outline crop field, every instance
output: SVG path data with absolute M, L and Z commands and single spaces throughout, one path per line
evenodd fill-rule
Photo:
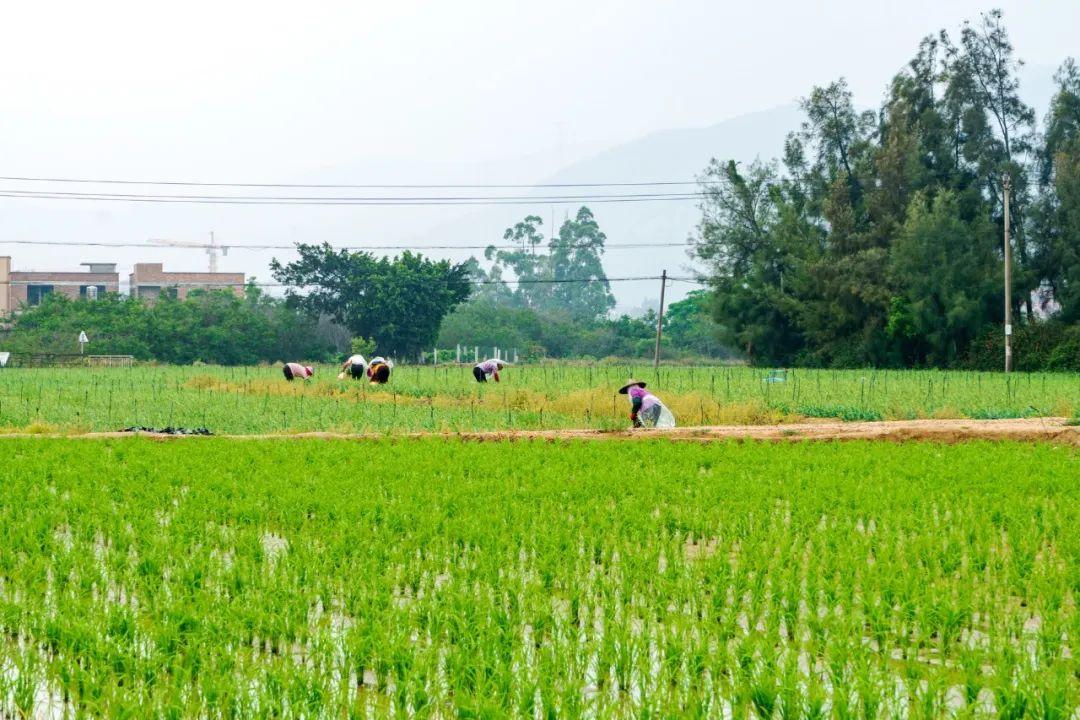
M 398 366 L 390 384 L 382 387 L 336 379 L 336 367 L 319 367 L 313 381 L 286 383 L 277 367 L 141 367 L 132 368 L 0 370 L 0 430 L 61 431 L 108 431 L 133 426 L 206 427 L 219 434 L 320 431 L 392 433 L 396 432 L 582 428 L 610 429 L 627 427 L 627 400 L 614 392 L 629 376 L 644 378 L 674 412 L 680 425 L 767 424 L 818 418 L 857 420 L 933 418 L 1010 418 L 1036 416 L 1074 417 L 1080 408 L 1080 375 L 1048 373 L 1011 375 L 966 372 L 797 370 L 784 373 L 741 367 L 673 367 L 654 372 L 651 368 L 619 366 L 518 366 L 505 371 L 503 383 L 476 384 L 468 366 Z
M 453 439 L 279 442 L 23 439 L 0 440 L 0 638 L 0 715 L 7 717 L 90 715 L 113 717 L 940 717 L 944 715 L 1068 718 L 1080 702 L 1076 641 L 1080 634 L 1080 492 L 1077 449 L 1043 444 L 676 444 L 666 441 L 468 443 Z

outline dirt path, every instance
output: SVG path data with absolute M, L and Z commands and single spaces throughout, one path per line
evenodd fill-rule
M 1080 426 L 1067 425 L 1068 418 L 1029 418 L 1025 419 L 988 420 L 957 419 L 866 422 L 846 422 L 834 421 L 760 426 L 740 425 L 688 427 L 665 431 L 631 431 L 607 432 L 596 430 L 564 430 L 467 433 L 447 436 L 483 441 L 528 439 L 537 440 L 582 439 L 586 440 L 667 438 L 672 440 L 706 442 L 729 440 L 789 441 L 798 440 L 861 440 L 958 442 L 972 440 L 1051 441 L 1080 446 Z
M 475 441 L 532 440 L 596 440 L 665 438 L 678 441 L 705 442 L 732 440 L 792 441 L 797 440 L 880 440 L 897 442 L 922 440 L 951 443 L 972 440 L 1050 441 L 1064 444 L 1080 446 L 1080 426 L 1068 425 L 1068 418 L 1040 418 L 989 420 L 956 419 L 867 422 L 845 422 L 831 421 L 780 425 L 752 426 L 748 425 L 689 427 L 665 431 L 607 431 L 583 429 L 446 433 L 409 433 L 391 436 L 398 438 L 437 437 Z M 382 434 L 351 435 L 326 432 L 307 432 L 287 434 L 216 436 L 240 440 L 251 439 L 368 439 L 386 437 Z M 86 439 L 131 437 L 127 432 L 100 432 L 68 435 L 0 434 L 0 438 L 57 437 Z M 140 433 L 145 437 L 163 440 L 184 440 L 192 437 Z

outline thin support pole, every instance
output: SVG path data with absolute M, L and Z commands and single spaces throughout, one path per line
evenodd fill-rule
M 657 321 L 656 336 L 654 356 L 654 369 L 658 369 L 660 361 L 660 355 L 662 332 L 662 326 L 664 311 L 665 294 L 667 277 L 666 270 L 662 270 L 660 300 L 659 311 Z
M 1004 285 L 1005 297 L 1004 320 L 1005 368 L 1006 374 L 1012 371 L 1012 353 L 1011 338 L 1012 334 L 1011 311 L 1011 264 L 1010 217 L 1010 203 L 1011 179 L 1008 174 L 1003 179 L 1004 211 Z

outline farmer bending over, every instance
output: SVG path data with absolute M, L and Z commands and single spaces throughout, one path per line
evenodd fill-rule
M 496 382 L 500 382 L 499 371 L 506 367 L 507 363 L 501 360 L 492 359 L 488 359 L 474 366 L 473 374 L 477 382 L 486 382 L 488 376 L 492 376 Z
M 345 374 L 349 373 L 352 379 L 357 380 L 361 379 L 365 376 L 367 367 L 367 362 L 362 354 L 354 354 L 345 360 L 341 368 L 341 372 L 338 379 L 344 379 Z
M 651 427 L 669 428 L 675 426 L 674 416 L 670 412 L 656 396 L 645 390 L 646 385 L 644 381 L 632 380 L 619 389 L 618 393 L 628 395 L 631 403 L 631 410 L 630 417 L 634 428 Z
M 314 374 L 312 366 L 304 366 L 297 363 L 286 363 L 283 367 L 283 373 L 286 380 L 291 381 L 295 379 L 310 379 Z
M 371 384 L 384 384 L 389 381 L 391 373 L 392 365 L 381 356 L 373 358 L 370 365 L 367 370 L 367 374 L 370 379 Z

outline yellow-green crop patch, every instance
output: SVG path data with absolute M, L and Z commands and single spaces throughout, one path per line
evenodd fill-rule
M 627 427 L 628 400 L 615 392 L 632 375 L 648 381 L 683 426 L 727 424 L 759 425 L 819 418 L 877 420 L 932 418 L 1015 418 L 1037 416 L 1075 416 L 1080 409 L 1080 375 L 1065 373 L 1013 374 L 929 371 L 819 370 L 772 371 L 742 367 L 671 367 L 655 372 L 650 368 L 613 365 L 587 366 L 520 366 L 506 370 L 501 383 L 475 383 L 469 366 L 399 366 L 387 386 L 337 379 L 338 368 L 318 367 L 314 381 L 285 382 L 279 367 L 166 367 L 0 370 L 0 431 L 115 431 L 129 426 L 208 428 L 218 434 L 253 434 L 322 431 L 373 433 Z
M 45 712 L 152 717 L 435 717 L 720 716 L 755 717 L 987 715 L 1069 717 L 1079 701 L 1076 592 L 1080 589 L 1080 456 L 1074 448 L 1019 444 L 675 444 L 664 441 L 587 443 L 471 443 L 449 440 L 159 443 L 144 439 L 85 441 L 10 439 L 0 445 L 0 716 L 28 716 Z

